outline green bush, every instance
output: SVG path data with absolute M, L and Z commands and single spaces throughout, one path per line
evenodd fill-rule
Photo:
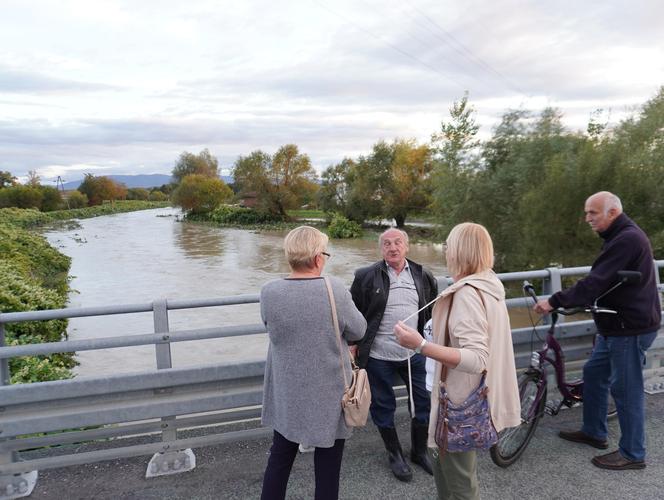
M 148 190 L 144 188 L 129 188 L 127 191 L 127 195 L 126 200 L 148 200 L 150 194 Z
M 67 275 L 71 260 L 50 246 L 43 237 L 23 228 L 36 225 L 43 214 L 33 210 L 2 209 L 0 213 L 0 254 L 4 258 L 0 260 L 0 312 L 13 312 L 62 308 L 66 305 L 69 288 Z M 72 377 L 71 370 L 75 365 L 73 353 L 65 353 L 46 356 L 12 358 L 9 363 L 12 383 L 21 383 L 61 379 Z M 21 345 L 45 342 L 56 342 L 66 338 L 67 320 L 53 320 L 6 324 L 6 344 L 11 345 Z M 27 212 L 21 216 L 10 219 L 17 212 Z
M 13 207 L 11 208 L 0 208 L 0 226 L 5 225 L 13 226 L 21 228 L 29 228 L 45 224 L 52 221 L 51 214 L 46 214 L 34 209 L 21 209 Z
M 254 209 L 224 205 L 222 205 L 204 217 L 193 217 L 192 220 L 203 220 L 216 223 L 222 225 L 234 225 L 239 226 L 272 224 L 284 222 L 283 217 L 260 211 Z
M 17 185 L 0 190 L 0 208 L 12 207 L 23 208 L 30 208 L 41 209 L 43 198 L 43 194 L 40 188 L 22 185 Z
M 62 210 L 45 213 L 32 209 L 0 208 L 0 309 L 2 313 L 65 308 L 67 301 L 69 289 L 68 273 L 70 266 L 70 258 L 62 254 L 48 244 L 44 237 L 29 229 L 56 221 L 167 206 L 164 202 L 130 201 L 72 210 Z M 71 370 L 76 364 L 73 353 L 57 353 L 46 356 L 36 356 L 13 358 L 9 361 L 12 383 L 25 383 L 69 378 L 73 375 Z M 67 320 L 25 322 L 6 325 L 6 345 L 22 345 L 47 342 L 56 342 L 66 338 Z
M 166 201 L 169 199 L 167 195 L 161 191 L 157 190 L 155 190 L 149 193 L 149 198 L 147 198 L 151 201 L 158 201 L 156 202 Z
M 61 193 L 55 188 L 51 186 L 44 186 L 40 188 L 42 193 L 42 203 L 40 207 L 42 211 L 47 212 L 62 209 L 63 207 L 63 201 Z
M 328 235 L 332 238 L 346 239 L 349 238 L 356 238 L 362 236 L 362 229 L 360 225 L 355 222 L 349 220 L 340 214 L 337 214 L 333 216 L 328 228 Z
M 69 210 L 70 209 L 75 209 L 87 207 L 89 201 L 87 195 L 76 190 L 69 193 L 67 200 Z

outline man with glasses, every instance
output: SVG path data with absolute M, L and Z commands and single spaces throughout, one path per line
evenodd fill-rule
M 372 395 L 371 414 L 373 422 L 378 428 L 388 453 L 391 470 L 398 479 L 406 482 L 412 480 L 412 471 L 404 458 L 394 423 L 396 401 L 393 386 L 395 374 L 400 376 L 408 387 L 408 360 L 410 360 L 415 415 L 411 415 L 411 461 L 419 465 L 428 473 L 432 474 L 431 464 L 427 455 L 427 441 L 430 400 L 425 383 L 426 374 L 424 357 L 420 353 L 421 345 L 415 352 L 400 346 L 393 332 L 395 323 L 413 315 L 406 323 L 423 334 L 424 325 L 431 318 L 431 311 L 429 307 L 415 315 L 416 311 L 435 298 L 438 291 L 437 281 L 431 273 L 420 265 L 406 258 L 409 249 L 408 236 L 404 231 L 392 228 L 379 235 L 379 242 L 383 259 L 369 266 L 357 270 L 351 289 L 353 301 L 367 321 L 367 332 L 358 347 L 358 365 L 367 369 Z

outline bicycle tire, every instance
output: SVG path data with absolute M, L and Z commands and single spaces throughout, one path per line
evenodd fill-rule
M 537 390 L 540 380 L 540 373 L 532 371 L 521 374 L 518 382 L 521 406 L 522 423 L 518 426 L 501 430 L 499 434 L 498 441 L 490 450 L 491 458 L 496 465 L 505 468 L 517 461 L 528 445 L 543 414 L 546 403 L 547 389 L 546 384 L 541 399 L 537 401 Z M 525 418 L 530 414 L 534 415 L 529 420 Z

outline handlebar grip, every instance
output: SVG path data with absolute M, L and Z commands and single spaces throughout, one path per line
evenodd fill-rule
M 523 288 L 524 292 L 528 294 L 534 301 L 536 304 L 538 300 L 538 298 L 533 285 L 525 279 L 523 283 Z

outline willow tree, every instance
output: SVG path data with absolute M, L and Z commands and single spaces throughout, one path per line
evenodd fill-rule
M 235 185 L 241 195 L 255 195 L 257 202 L 257 207 L 265 212 L 287 218 L 286 211 L 300 206 L 303 200 L 312 197 L 311 193 L 317 189 L 316 182 L 316 173 L 307 154 L 300 153 L 297 146 L 293 144 L 281 146 L 273 156 L 258 150 L 253 152 L 247 156 L 240 156 L 234 165 L 233 174 Z

